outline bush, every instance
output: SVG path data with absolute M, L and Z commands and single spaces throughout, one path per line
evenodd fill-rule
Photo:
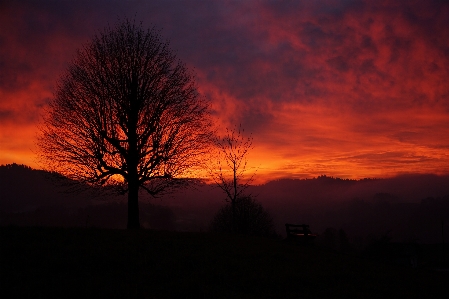
M 261 204 L 256 202 L 252 197 L 245 197 L 239 199 L 236 205 L 235 226 L 235 233 L 254 236 L 275 236 L 276 234 L 274 227 L 272 218 L 269 213 L 265 210 Z M 232 211 L 232 204 L 227 204 L 220 209 L 215 215 L 211 223 L 211 230 L 215 232 L 223 232 L 232 233 L 232 222 L 233 218 Z

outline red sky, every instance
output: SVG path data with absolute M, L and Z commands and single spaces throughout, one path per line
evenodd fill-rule
M 250 156 L 250 167 L 258 167 L 258 181 L 283 177 L 305 178 L 323 174 L 345 178 L 388 177 L 404 173 L 449 174 L 449 5 L 444 1 L 207 1 L 184 0 L 162 1 L 0 1 L 0 164 L 16 162 L 39 168 L 35 161 L 37 125 L 58 78 L 62 74 L 79 47 L 107 25 L 116 23 L 118 18 L 133 17 L 147 26 L 156 25 L 183 62 L 195 72 L 200 92 L 212 100 L 216 121 L 223 127 L 241 124 L 254 138 L 255 147 Z

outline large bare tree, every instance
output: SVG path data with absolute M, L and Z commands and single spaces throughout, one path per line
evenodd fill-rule
M 230 129 L 226 129 L 226 133 L 220 137 L 216 137 L 214 141 L 215 147 L 215 157 L 211 158 L 207 168 L 210 176 L 218 187 L 226 194 L 226 201 L 231 204 L 232 214 L 232 231 L 236 232 L 236 225 L 237 205 L 240 199 L 248 197 L 245 191 L 253 180 L 255 173 L 248 176 L 247 172 L 248 154 L 253 147 L 252 143 L 253 139 L 252 136 L 244 137 L 244 130 L 241 126 Z
M 95 36 L 90 42 L 81 48 L 58 83 L 56 91 L 44 118 L 38 143 L 45 167 L 58 172 L 72 179 L 93 185 L 112 186 L 122 193 L 128 193 L 128 229 L 140 228 L 138 201 L 139 190 L 144 189 L 154 197 L 184 182 L 180 177 L 188 177 L 192 168 L 198 165 L 201 155 L 206 151 L 210 136 L 210 120 L 207 100 L 199 95 L 192 76 L 184 64 L 179 61 L 169 48 L 169 44 L 153 29 L 143 29 L 141 24 L 126 20 L 113 27 L 109 27 Z

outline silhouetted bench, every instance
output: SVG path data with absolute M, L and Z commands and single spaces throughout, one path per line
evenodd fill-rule
M 313 240 L 317 236 L 316 234 L 312 234 L 310 230 L 309 225 L 303 224 L 299 225 L 291 224 L 286 223 L 288 224 L 285 224 L 287 236 L 287 239 L 308 240 Z

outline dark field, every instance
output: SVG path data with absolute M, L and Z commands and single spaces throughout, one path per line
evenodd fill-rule
M 144 230 L 138 231 L 89 229 L 1 227 L 1 298 L 81 298 L 85 297 L 120 298 L 383 298 L 387 297 L 410 298 L 449 298 L 449 273 L 433 271 L 423 267 L 415 269 L 381 263 L 349 255 L 345 255 L 307 246 L 301 246 L 280 240 L 202 233 L 184 233 Z

